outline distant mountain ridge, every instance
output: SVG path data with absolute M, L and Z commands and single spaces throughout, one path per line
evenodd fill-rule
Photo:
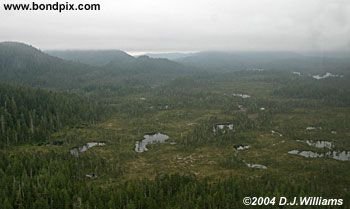
M 181 76 L 187 75 L 192 72 L 192 67 L 187 67 L 182 64 L 167 59 L 157 58 L 157 59 L 146 56 L 140 56 L 135 58 L 126 60 L 122 62 L 118 61 L 112 61 L 105 66 L 101 67 L 99 71 L 94 72 L 88 75 L 90 77 L 95 79 L 93 80 L 102 80 L 106 83 L 120 82 L 125 81 L 136 80 L 144 84 L 151 85 L 155 85 L 174 78 Z
M 189 68 L 179 63 L 174 62 L 167 59 L 156 59 L 145 56 L 138 57 L 136 58 L 118 50 L 106 51 L 75 51 L 65 52 L 63 57 L 67 59 L 57 58 L 27 44 L 15 42 L 0 42 L 0 81 L 15 83 L 38 87 L 68 89 L 91 85 L 103 85 L 107 83 L 111 85 L 115 85 L 124 80 L 137 79 L 147 83 L 152 83 L 180 76 Z M 92 64 L 89 65 L 87 61 L 91 57 Z M 78 57 L 80 61 L 71 61 Z M 71 57 L 67 56 L 72 53 L 76 55 Z M 92 60 L 95 55 L 96 59 Z M 104 57 L 107 53 L 108 57 Z
M 152 58 L 148 56 L 144 55 L 135 58 L 124 61 L 125 62 L 120 62 L 116 60 L 111 61 L 110 63 L 106 65 L 106 68 L 118 68 L 123 71 L 129 71 L 140 72 L 151 69 L 160 73 L 160 71 L 171 73 L 171 71 L 183 71 L 185 67 L 181 64 L 164 58 Z
M 152 58 L 148 56 L 144 56 L 134 57 L 126 53 L 119 50 L 73 51 L 65 51 L 61 56 L 61 58 L 50 55 L 34 47 L 23 43 L 13 42 L 0 42 L 0 82 L 14 83 L 38 87 L 57 89 L 70 89 L 81 88 L 85 86 L 118 85 L 123 85 L 126 83 L 131 86 L 138 82 L 144 85 L 156 85 L 165 81 L 171 80 L 181 76 L 186 76 L 198 71 L 205 71 L 215 73 L 254 69 L 280 70 L 293 72 L 297 71 L 309 73 L 315 72 L 319 73 L 332 72 L 338 73 L 344 75 L 350 73 L 350 59 L 346 58 L 322 57 L 302 55 L 297 53 L 287 52 L 206 52 L 194 53 L 189 56 L 176 59 L 175 61 L 164 58 Z
M 49 50 L 45 52 L 53 56 L 59 57 L 59 58 L 63 59 L 82 63 L 94 66 L 102 66 L 106 65 L 112 61 L 117 62 L 124 62 L 124 61 L 133 59 L 134 57 L 121 50 Z
M 55 88 L 59 86 L 75 86 L 79 81 L 79 75 L 87 73 L 95 69 L 85 65 L 68 61 L 55 57 L 49 55 L 27 44 L 15 42 L 0 42 L 0 81 L 12 82 L 40 87 L 53 87 Z
M 190 56 L 182 58 L 175 60 L 181 63 L 205 69 L 228 70 L 244 70 L 248 68 L 256 68 L 261 67 L 262 64 L 284 59 L 297 58 L 301 58 L 302 56 L 298 54 L 290 52 L 230 52 L 210 51 L 202 52 L 196 53 Z
M 345 71 L 350 68 L 350 59 L 343 57 L 334 57 L 329 55 L 325 56 L 315 56 L 318 54 L 308 55 L 304 55 L 300 53 L 288 52 L 222 52 L 212 51 L 210 52 L 201 52 L 193 54 L 190 56 L 177 59 L 175 61 L 188 66 L 192 66 L 202 70 L 213 71 L 232 71 L 247 70 L 256 68 L 261 69 L 281 70 L 294 71 L 322 71 L 324 72 L 328 70 Z

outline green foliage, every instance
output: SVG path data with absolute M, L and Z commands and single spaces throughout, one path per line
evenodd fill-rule
M 274 95 L 281 96 L 290 98 L 307 99 L 317 99 L 319 103 L 323 103 L 328 105 L 339 106 L 350 106 L 350 86 L 347 80 L 343 80 L 335 79 L 330 78 L 329 80 L 315 80 L 317 81 L 309 80 L 300 80 L 297 85 L 293 82 L 290 81 L 284 84 L 279 88 L 274 91 Z
M 81 75 L 95 70 L 92 67 L 72 62 L 65 61 L 55 57 L 50 56 L 33 47 L 21 43 L 11 42 L 0 42 L 0 81 L 4 82 L 13 83 L 38 87 L 46 87 L 64 89 L 74 88 L 81 85 L 83 81 Z
M 89 66 L 52 57 L 32 47 L 17 43 L 0 43 L 0 80 L 11 85 L 0 84 L 0 209 L 39 209 L 44 208 L 63 209 L 127 209 L 210 209 L 243 208 L 242 199 L 246 196 L 319 196 L 349 200 L 349 163 L 326 159 L 306 159 L 286 154 L 291 149 L 303 149 L 308 146 L 294 139 L 331 139 L 337 149 L 346 150 L 350 147 L 348 138 L 349 128 L 349 76 L 344 59 L 338 64 L 331 60 L 326 62 L 342 74 L 344 78 L 331 78 L 324 80 L 315 80 L 305 73 L 314 72 L 321 73 L 316 66 L 317 59 L 304 60 L 303 56 L 287 54 L 245 54 L 241 56 L 234 54 L 206 53 L 182 62 L 198 66 L 195 62 L 208 63 L 204 72 L 193 72 L 194 68 L 164 59 L 153 59 L 145 56 L 136 58 L 123 54 L 90 52 L 69 57 L 74 60 L 93 65 Z M 133 149 L 136 141 L 141 139 L 143 134 L 152 131 L 159 131 L 170 136 L 171 143 L 150 145 L 147 153 L 135 153 Z M 106 146 L 92 148 L 76 157 L 70 155 L 69 150 L 74 146 L 80 146 L 91 141 L 106 141 Z M 215 124 L 232 123 L 234 130 L 213 131 Z M 246 163 L 262 163 L 268 169 L 259 170 L 246 167 Z M 242 151 L 233 150 L 236 144 L 251 145 L 249 149 Z M 250 94 L 250 98 L 232 97 L 233 93 Z M 305 131 L 307 126 L 323 127 L 312 132 Z M 303 76 L 293 75 L 290 71 L 303 70 Z M 55 140 L 62 142 L 61 146 L 46 143 Z M 262 71 L 244 69 L 257 67 L 267 69 Z M 278 131 L 282 134 L 271 134 L 272 130 Z M 45 89 L 31 88 L 40 86 Z M 219 72 L 215 70 L 236 72 Z
M 0 140 L 0 144 L 5 145 L 33 142 L 42 142 L 48 139 L 50 134 L 65 127 L 83 123 L 87 123 L 91 124 L 105 116 L 106 110 L 100 106 L 97 103 L 73 94 L 49 92 L 47 91 L 22 87 L 18 87 L 7 85 L 0 85 Z
M 24 208 L 28 209 L 47 208 L 59 209 L 64 208 L 68 209 L 80 207 L 85 208 L 134 208 L 138 209 L 185 208 L 236 208 L 243 207 L 242 198 L 246 196 L 285 196 L 289 197 L 309 195 L 322 196 L 328 194 L 330 187 L 321 186 L 313 181 L 290 176 L 270 176 L 264 175 L 257 178 L 245 178 L 229 177 L 223 180 L 198 179 L 192 174 L 183 175 L 175 174 L 158 174 L 153 181 L 145 179 L 134 181 L 127 181 L 119 185 L 110 185 L 101 188 L 98 184 L 89 184 L 79 173 L 80 165 L 76 164 L 72 158 L 54 153 L 49 153 L 30 157 L 20 154 L 10 157 L 1 152 L 2 164 L 0 168 L 2 172 L 0 180 L 2 194 L 0 198 L 4 208 Z M 343 195 L 336 198 L 345 198 Z

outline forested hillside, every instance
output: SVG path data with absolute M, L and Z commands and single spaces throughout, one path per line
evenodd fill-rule
M 94 69 L 89 66 L 67 61 L 54 57 L 50 56 L 31 46 L 25 44 L 13 42 L 2 42 L 0 45 L 0 81 L 27 85 L 39 87 L 60 88 L 60 89 L 67 88 L 75 88 L 82 82 L 81 75 L 86 74 Z
M 278 70 L 292 71 L 315 72 L 322 72 L 333 71 L 331 72 L 347 71 L 350 64 L 349 55 L 341 57 L 331 56 L 333 54 L 312 54 L 304 55 L 299 53 L 287 52 L 280 52 L 203 52 L 195 53 L 186 57 L 176 59 L 176 61 L 190 66 L 194 66 L 198 69 L 204 69 L 208 71 L 226 71 L 253 70 L 263 69 Z
M 1 126 L 0 145 L 5 146 L 27 143 L 38 142 L 43 142 L 47 141 L 52 133 L 58 131 L 64 127 L 75 126 L 83 123 L 88 124 L 92 124 L 106 115 L 106 110 L 95 101 L 90 101 L 79 96 L 72 94 L 51 92 L 43 90 L 17 86 L 6 85 L 0 84 L 0 120 Z
M 162 83 L 164 79 L 168 80 L 174 77 L 183 76 L 191 72 L 191 68 L 187 68 L 181 64 L 165 59 L 156 59 L 145 56 L 135 58 L 121 51 L 94 51 L 82 52 L 78 51 L 56 52 L 51 52 L 52 55 L 57 55 L 67 60 L 51 56 L 31 46 L 25 44 L 13 42 L 2 42 L 0 45 L 0 81 L 7 82 L 12 82 L 22 85 L 55 89 L 77 89 L 91 86 L 98 88 L 107 84 L 111 86 L 119 86 L 120 83 L 127 85 L 127 83 L 135 81 L 149 85 Z
M 82 63 L 94 66 L 104 66 L 111 62 L 111 61 L 116 62 L 123 62 L 133 60 L 131 59 L 135 58 L 122 51 L 118 50 L 65 50 L 61 51 L 55 50 L 52 50 L 48 51 L 44 51 L 50 55 L 61 58 L 62 59 L 79 62 Z

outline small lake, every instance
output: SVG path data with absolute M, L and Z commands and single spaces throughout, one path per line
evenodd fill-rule
M 239 111 L 242 112 L 246 112 L 247 111 L 247 107 L 246 109 L 243 105 L 238 105 Z
M 337 77 L 341 78 L 344 76 L 342 75 L 338 75 L 327 72 L 326 74 L 322 75 L 316 75 L 312 76 L 313 78 L 318 80 L 325 79 L 331 77 Z
M 231 123 L 221 123 L 219 124 L 215 124 L 213 127 L 213 132 L 214 134 L 220 131 L 221 133 L 225 133 L 227 131 L 225 130 L 232 131 L 234 130 L 234 125 Z
M 237 93 L 233 93 L 232 96 L 236 97 L 240 97 L 244 99 L 248 98 L 252 97 L 251 96 L 247 94 Z
M 135 144 L 135 151 L 139 153 L 141 153 L 149 150 L 147 148 L 146 146 L 149 144 L 158 143 L 164 143 L 168 138 L 169 140 L 169 136 L 166 135 L 161 133 L 149 133 L 144 135 L 144 139 L 141 141 L 137 141 Z
M 271 131 L 272 136 L 273 135 L 277 135 L 281 137 L 284 136 L 280 133 L 276 131 L 272 130 Z
M 105 146 L 105 143 L 103 142 L 90 142 L 80 147 L 75 147 L 70 150 L 70 154 L 77 157 L 80 155 L 78 154 L 84 152 L 93 147 L 98 146 Z
M 302 156 L 308 158 L 329 158 L 342 161 L 350 161 L 350 151 L 329 151 L 325 153 L 319 153 L 311 151 L 306 151 L 292 150 L 287 153 L 290 154 Z
M 234 148 L 239 151 L 249 149 L 250 147 L 251 146 L 247 145 L 237 144 L 239 145 L 234 145 Z
M 306 127 L 307 132 L 308 131 L 317 130 L 317 129 L 320 130 L 323 128 L 321 127 L 315 127 L 309 126 L 311 127 Z
M 249 168 L 262 169 L 267 169 L 267 166 L 259 164 L 252 164 L 246 163 L 246 164 Z

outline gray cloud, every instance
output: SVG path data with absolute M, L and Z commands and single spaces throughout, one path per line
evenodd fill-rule
M 88 2 L 101 3 L 102 11 L 78 11 L 58 13 L 54 12 L 11 12 L 0 10 L 0 41 L 13 40 L 26 42 L 43 49 L 98 49 L 115 48 L 130 51 L 173 51 L 206 50 L 349 50 L 350 34 L 350 2 L 346 0 L 230 0 L 97 0 L 89 0 Z M 71 0 L 70 3 L 80 3 L 83 1 Z M 18 0 L 14 2 L 28 2 L 28 0 Z M 39 2 L 49 3 L 49 0 L 40 0 Z M 9 3 L 15 0 L 4 0 Z

